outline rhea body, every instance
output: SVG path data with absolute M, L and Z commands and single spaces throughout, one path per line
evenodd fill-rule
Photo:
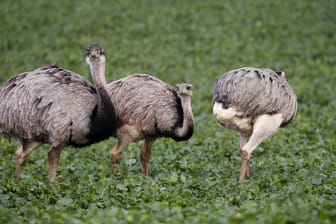
M 226 72 L 217 81 L 214 88 L 213 97 L 213 115 L 218 122 L 225 127 L 236 131 L 240 133 L 240 147 L 242 155 L 242 162 L 239 180 L 243 180 L 246 176 L 250 178 L 250 172 L 249 161 L 254 150 L 260 144 L 266 139 L 276 133 L 280 127 L 283 127 L 291 121 L 297 112 L 297 99 L 293 90 L 286 80 L 284 72 L 275 72 L 269 69 L 264 69 L 248 67 Z
M 129 143 L 138 141 L 144 139 L 144 144 L 140 152 L 140 158 L 145 176 L 149 175 L 148 167 L 153 143 L 157 138 L 164 137 L 171 138 L 177 141 L 184 141 L 189 139 L 193 133 L 195 124 L 191 106 L 192 88 L 192 84 L 178 84 L 178 91 L 169 85 L 159 79 L 147 74 L 134 74 L 113 82 L 108 85 L 109 93 L 116 110 L 116 114 L 118 121 L 118 126 L 116 134 L 117 140 L 117 145 L 112 150 L 112 170 L 114 174 L 117 170 L 117 165 L 120 163 L 122 151 L 126 148 Z
M 48 154 L 48 158 L 50 173 L 50 181 L 54 182 L 56 178 L 56 170 L 62 149 L 67 146 L 83 147 L 98 142 L 107 138 L 113 134 L 115 130 L 115 113 L 113 105 L 110 99 L 106 88 L 105 69 L 106 60 L 104 48 L 98 44 L 92 44 L 87 47 L 86 60 L 90 67 L 91 73 L 95 86 L 93 86 L 81 76 L 71 71 L 52 65 L 44 66 L 35 70 L 19 74 L 13 77 L 1 86 L 0 91 L 0 134 L 6 137 L 19 139 L 22 145 L 16 152 L 16 163 L 17 179 L 21 178 L 22 170 L 30 153 L 39 146 L 44 143 L 48 143 L 52 146 Z M 109 126 L 105 125 L 107 123 L 111 124 Z

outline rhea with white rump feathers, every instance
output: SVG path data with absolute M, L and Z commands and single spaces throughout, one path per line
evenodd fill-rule
M 50 173 L 50 181 L 54 182 L 56 178 L 56 170 L 62 149 L 66 146 L 70 146 L 81 147 L 101 141 L 109 137 L 114 133 L 116 124 L 114 107 L 108 95 L 106 87 L 105 72 L 106 60 L 104 48 L 98 44 L 92 44 L 87 47 L 86 60 L 90 67 L 92 77 L 94 81 L 95 88 L 81 76 L 73 72 L 54 66 L 45 66 L 32 71 L 19 74 L 7 81 L 0 89 L 0 133 L 6 137 L 19 139 L 23 146 L 16 152 L 16 168 L 18 180 L 20 179 L 23 168 L 30 153 L 40 145 L 44 143 L 51 143 L 51 148 L 48 153 L 48 157 Z
M 283 127 L 291 121 L 295 115 L 297 110 L 297 101 L 295 93 L 287 81 L 283 72 L 275 72 L 269 69 L 262 69 L 247 67 L 227 72 L 218 79 L 214 88 L 213 97 L 213 113 L 217 121 L 223 126 L 234 130 L 240 132 L 240 147 L 242 155 L 242 162 L 240 174 L 240 181 L 246 177 L 250 177 L 250 170 L 249 163 L 252 153 L 259 144 L 272 135 L 281 127 Z
M 116 114 L 118 121 L 118 128 L 116 134 L 118 141 L 117 145 L 112 151 L 112 170 L 114 174 L 117 170 L 117 165 L 120 163 L 122 151 L 126 148 L 129 143 L 135 142 L 144 139 L 144 144 L 140 153 L 140 158 L 145 176 L 149 175 L 148 167 L 152 146 L 156 138 L 167 137 L 173 138 L 176 141 L 188 140 L 193 134 L 195 124 L 191 106 L 192 88 L 192 84 L 178 84 L 178 91 L 169 85 L 154 77 L 146 74 L 134 74 L 113 82 L 108 85 L 109 93 L 116 110 Z

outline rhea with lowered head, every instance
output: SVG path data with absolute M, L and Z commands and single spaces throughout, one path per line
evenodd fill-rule
M 106 56 L 105 51 L 102 45 L 94 43 L 88 46 L 86 56 L 86 61 L 90 67 L 91 74 L 95 85 L 93 86 L 81 76 L 71 71 L 52 65 L 44 66 L 33 71 L 21 73 L 13 77 L 1 86 L 0 91 L 0 134 L 6 137 L 19 139 L 22 145 L 16 152 L 16 163 L 17 179 L 21 178 L 22 170 L 27 160 L 28 155 L 39 146 L 44 143 L 48 143 L 52 146 L 48 154 L 48 158 L 50 173 L 50 181 L 54 182 L 56 178 L 56 171 L 62 149 L 67 146 L 82 147 L 98 142 L 105 139 L 114 134 L 116 125 L 115 118 L 115 110 L 107 91 L 107 85 L 105 77 Z
M 177 84 L 178 90 L 165 83 L 159 79 L 147 74 L 134 74 L 113 82 L 108 85 L 109 93 L 116 110 L 116 114 L 118 121 L 118 126 L 116 136 L 118 141 L 117 146 L 112 149 L 112 170 L 114 174 L 117 170 L 117 165 L 120 163 L 122 151 L 126 148 L 129 143 L 138 141 L 144 139 L 144 144 L 140 152 L 140 158 L 143 169 L 143 173 L 146 177 L 149 173 L 148 165 L 150 158 L 153 143 L 157 138 L 164 137 L 172 138 L 176 141 L 183 141 L 187 140 L 193 135 L 195 123 L 193 116 L 191 104 L 191 98 L 193 93 L 192 84 Z
M 250 168 L 249 163 L 252 153 L 259 144 L 272 135 L 277 132 L 280 127 L 283 127 L 291 121 L 297 112 L 297 99 L 293 90 L 286 80 L 284 72 L 275 72 L 269 69 L 262 69 L 247 67 L 227 72 L 219 78 L 215 85 L 213 95 L 213 113 L 217 121 L 226 128 L 232 129 L 240 133 L 240 146 L 242 157 L 242 162 L 239 180 L 242 181 L 246 176 L 250 178 Z

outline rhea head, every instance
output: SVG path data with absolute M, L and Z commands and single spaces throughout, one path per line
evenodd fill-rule
M 190 96 L 190 98 L 193 94 L 193 88 L 192 84 L 186 83 L 179 83 L 181 84 L 177 84 L 178 89 L 178 93 L 182 96 Z
M 98 43 L 92 43 L 87 47 L 85 57 L 86 57 L 86 61 L 89 65 L 94 64 L 102 64 L 106 62 L 106 55 L 105 51 L 104 46 Z
M 97 43 L 92 43 L 87 47 L 85 56 L 87 64 L 90 66 L 91 74 L 92 77 L 95 82 L 96 86 L 101 86 L 106 85 L 105 68 L 106 70 L 106 55 L 104 47 L 101 44 Z

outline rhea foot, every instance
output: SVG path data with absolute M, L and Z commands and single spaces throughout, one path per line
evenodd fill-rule
M 118 171 L 118 164 L 120 163 L 121 159 L 121 157 L 119 153 L 113 153 L 112 151 L 112 158 L 111 160 L 112 164 L 111 171 L 112 169 L 112 174 L 116 174 Z

